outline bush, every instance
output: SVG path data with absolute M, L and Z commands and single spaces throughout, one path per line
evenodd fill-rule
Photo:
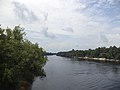
M 47 60 L 48 59 L 44 56 L 44 52 L 43 50 L 37 43 L 33 44 L 33 43 L 25 39 L 24 38 L 25 33 L 23 31 L 24 29 L 19 26 L 15 26 L 15 28 L 13 30 L 9 28 L 5 29 L 0 28 L 0 70 L 0 90 L 9 90 L 11 87 L 12 89 L 18 87 L 19 82 L 23 80 L 32 83 L 32 81 L 35 76 L 39 76 L 44 77 L 45 75 L 43 68 Z

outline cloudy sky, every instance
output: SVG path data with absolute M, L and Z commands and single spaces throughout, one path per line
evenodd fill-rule
M 0 23 L 3 27 L 7 27 L 8 25 L 11 29 L 12 28 L 16 25 L 20 25 L 25 28 L 26 36 L 26 38 L 33 42 L 38 42 L 40 46 L 41 46 L 47 51 L 53 52 L 69 50 L 73 49 L 82 49 L 82 50 L 91 48 L 95 48 L 101 46 L 103 46 L 108 47 L 112 45 L 120 46 L 120 0 L 0 0 Z

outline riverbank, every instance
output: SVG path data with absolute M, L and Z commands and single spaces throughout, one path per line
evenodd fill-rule
M 111 59 L 103 58 L 96 58 L 84 57 L 77 57 L 78 59 L 89 60 L 95 61 L 106 62 L 107 62 L 120 63 L 120 60 Z
M 61 56 L 61 57 L 74 58 L 80 60 L 86 60 L 91 61 L 102 62 L 106 62 L 113 63 L 120 64 L 120 60 L 113 59 L 101 58 L 97 58 L 85 57 L 76 57 L 68 56 L 70 57 L 65 56 Z M 59 56 L 61 55 L 56 55 Z

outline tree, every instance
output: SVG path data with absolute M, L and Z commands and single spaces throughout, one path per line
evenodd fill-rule
M 39 76 L 44 77 L 45 75 L 43 68 L 47 60 L 48 59 L 44 56 L 44 52 L 43 50 L 37 43 L 33 44 L 33 43 L 25 39 L 24 38 L 25 33 L 23 31 L 24 29 L 19 26 L 15 26 L 15 28 L 13 30 L 9 28 L 5 29 L 0 28 L 0 90 L 10 90 L 12 87 L 12 90 L 13 90 L 19 86 L 19 82 L 23 80 L 28 82 L 32 83 L 33 79 L 35 76 Z
M 103 58 L 112 59 L 116 59 L 120 60 L 119 56 L 120 57 L 119 53 L 120 55 L 120 47 L 118 48 L 115 46 L 110 46 L 109 48 L 103 47 L 99 47 L 95 49 L 83 50 L 73 50 L 66 52 L 58 52 L 57 55 L 67 57 L 85 57 L 88 56 L 86 57 L 97 58 Z
M 117 54 L 115 58 L 116 60 L 120 60 L 120 53 L 118 54 Z

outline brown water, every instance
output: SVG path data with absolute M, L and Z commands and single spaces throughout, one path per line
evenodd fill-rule
M 48 61 L 45 67 L 46 77 L 42 80 L 38 78 L 40 77 L 36 77 L 34 82 L 33 83 L 32 90 L 120 90 L 120 65 L 114 65 L 107 63 L 101 63 L 89 61 L 80 61 L 73 59 L 56 56 L 48 56 Z

